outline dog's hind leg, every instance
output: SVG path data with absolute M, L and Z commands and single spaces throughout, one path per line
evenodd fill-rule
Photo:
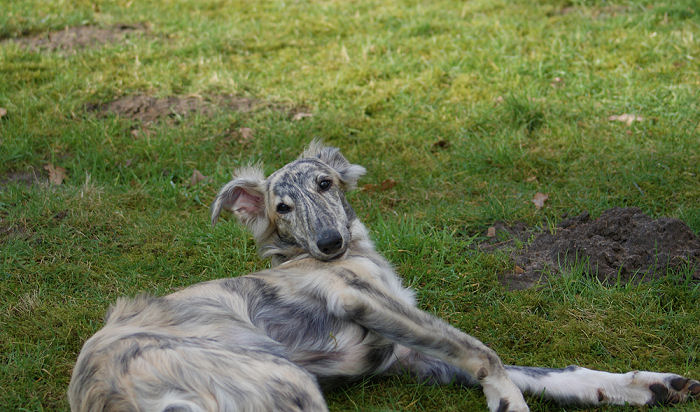
M 394 353 L 397 361 L 384 373 L 390 375 L 398 375 L 406 373 L 410 374 L 413 378 L 420 382 L 439 385 L 455 384 L 465 386 L 475 387 L 479 386 L 479 381 L 466 372 L 452 365 L 434 357 L 425 354 L 397 344 Z
M 192 412 L 217 411 L 269 411 L 326 412 L 327 407 L 315 377 L 284 357 L 259 347 L 249 348 L 237 347 L 212 339 L 185 338 L 146 332 L 138 332 L 115 341 L 111 336 L 103 346 L 93 340 L 87 342 L 88 350 L 83 349 L 75 368 L 69 391 L 71 410 L 84 412 L 98 410 L 151 411 L 160 412 L 173 410 Z
M 166 399 L 160 399 L 159 408 L 144 408 L 144 410 L 158 410 L 165 411 L 174 406 L 179 406 L 181 401 L 193 401 L 211 396 L 216 406 L 208 406 L 201 410 L 236 411 L 267 411 L 326 412 L 327 407 L 315 377 L 285 358 L 253 349 L 233 352 L 215 350 L 203 352 L 201 357 L 194 354 L 188 354 L 189 368 L 186 374 L 174 375 L 170 385 L 179 385 L 181 390 L 173 394 L 177 401 L 166 403 Z M 168 368 L 159 371 L 164 378 L 170 370 L 185 372 L 185 368 L 178 368 L 176 364 L 171 363 Z M 198 409 L 191 408 L 183 410 L 196 412 Z

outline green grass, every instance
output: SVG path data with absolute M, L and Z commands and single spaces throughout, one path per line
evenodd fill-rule
M 637 206 L 650 215 L 683 218 L 696 233 L 700 232 L 700 46 L 700 7 L 695 0 L 627 1 L 313 1 L 228 1 L 216 0 L 98 1 L 0 0 L 0 40 L 85 24 L 149 23 L 149 33 L 120 42 L 68 53 L 28 51 L 9 41 L 0 43 L 0 106 L 9 112 L 0 119 L 0 357 L 0 410 L 64 410 L 70 371 L 83 342 L 98 329 L 107 306 L 119 296 L 146 291 L 160 295 L 202 280 L 244 274 L 264 267 L 249 236 L 229 220 L 213 229 L 208 224 L 208 205 L 235 166 L 260 160 L 269 172 L 293 159 L 313 136 L 342 148 L 347 157 L 370 171 L 360 184 L 393 179 L 399 183 L 388 191 L 357 191 L 350 200 L 407 284 L 418 289 L 421 306 L 488 343 L 509 363 L 549 366 L 581 365 L 614 371 L 635 369 L 664 370 L 700 378 L 700 288 L 693 282 L 678 283 L 673 277 L 635 286 L 602 286 L 577 270 L 539 289 L 508 293 L 496 279 L 514 264 L 504 255 L 475 251 L 473 238 L 496 220 L 537 225 L 587 210 L 594 216 L 613 206 Z M 298 122 L 271 108 L 246 114 L 226 111 L 150 125 L 150 135 L 134 138 L 129 119 L 95 116 L 85 106 L 136 92 L 159 96 L 232 94 L 308 108 L 315 115 Z M 328 394 L 331 410 L 478 410 L 486 408 L 481 391 L 423 386 L 399 377 L 369 379 Z M 7 181 L 12 173 L 42 172 L 47 162 L 66 168 L 69 176 L 60 187 Z M 227 131 L 251 127 L 256 138 L 242 146 Z M 545 208 L 537 212 L 530 200 L 536 191 L 550 194 Z M 195 167 L 211 179 L 193 188 L 186 185 Z M 645 118 L 628 126 L 607 117 L 627 113 Z M 529 397 L 533 411 L 553 410 L 555 405 Z M 673 410 L 699 410 L 698 401 Z M 447 148 L 432 147 L 439 140 L 450 141 Z

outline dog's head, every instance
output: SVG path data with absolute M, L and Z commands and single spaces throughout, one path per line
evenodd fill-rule
M 319 260 L 330 260 L 340 256 L 346 251 L 351 238 L 351 224 L 357 218 L 345 199 L 345 192 L 355 187 L 357 180 L 366 172 L 363 167 L 349 163 L 337 148 L 323 146 L 319 141 L 313 141 L 297 160 L 286 165 L 266 178 L 260 166 L 253 166 L 237 170 L 233 179 L 221 189 L 211 207 L 212 224 L 216 223 L 222 209 L 229 210 L 252 231 L 263 256 L 278 255 L 285 260 L 304 253 L 308 253 Z

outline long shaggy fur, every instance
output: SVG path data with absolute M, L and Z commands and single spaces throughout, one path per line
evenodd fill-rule
M 640 405 L 683 401 L 700 393 L 700 383 L 674 374 L 650 372 L 609 373 L 572 366 L 562 369 L 504 366 L 496 354 L 477 339 L 418 309 L 412 291 L 404 287 L 390 264 L 376 251 L 367 231 L 345 199 L 345 191 L 353 188 L 366 169 L 348 162 L 338 150 L 314 141 L 301 157 L 265 178 L 259 165 L 238 170 L 232 181 L 224 185 L 211 206 L 213 224 L 224 209 L 231 212 L 252 231 L 262 255 L 271 257 L 274 268 L 237 278 L 211 280 L 160 298 L 145 296 L 119 299 L 108 311 L 104 327 L 86 342 L 75 365 L 68 391 L 72 411 L 326 411 L 322 387 L 375 374 L 410 373 L 419 380 L 438 384 L 481 385 L 490 411 L 527 411 L 521 391 L 548 397 L 558 402 L 588 405 L 613 404 Z

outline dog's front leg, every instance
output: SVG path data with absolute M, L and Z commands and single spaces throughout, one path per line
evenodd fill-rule
M 588 369 L 573 365 L 562 369 L 513 366 L 506 366 L 509 377 L 524 392 L 543 396 L 561 403 L 588 405 L 612 404 L 617 405 L 653 405 L 683 402 L 691 398 L 700 397 L 700 382 L 674 374 L 644 371 L 636 371 L 624 373 L 613 373 Z
M 407 304 L 398 301 L 365 283 L 354 280 L 346 283 L 342 289 L 333 288 L 336 292 L 330 292 L 329 309 L 338 316 L 351 320 L 380 335 L 395 342 L 447 362 L 465 371 L 477 379 L 483 388 L 489 409 L 495 412 L 516 411 L 520 412 L 529 410 L 522 394 L 509 378 L 501 361 L 497 354 L 477 339 L 462 332 L 438 318 Z
M 384 373 L 390 375 L 399 375 L 408 373 L 416 380 L 430 384 L 443 385 L 454 384 L 469 387 L 479 386 L 478 380 L 471 375 L 449 363 L 402 345 L 396 345 L 394 353 L 396 362 Z

